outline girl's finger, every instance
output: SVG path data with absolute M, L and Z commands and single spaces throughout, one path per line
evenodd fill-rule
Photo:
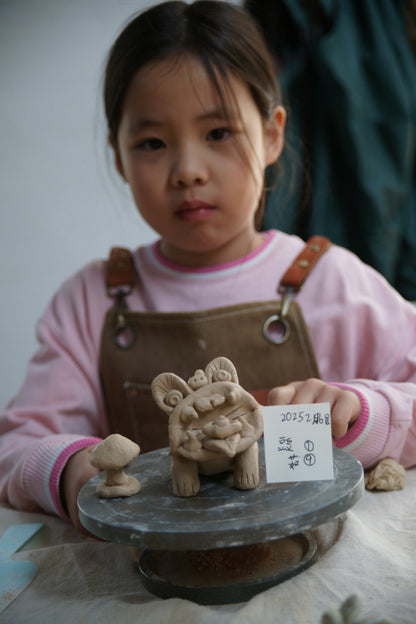
M 290 402 L 293 404 L 306 404 L 322 402 L 319 398 L 327 384 L 318 379 L 311 378 L 304 381 L 293 382 L 292 386 L 294 387 L 295 391 Z
M 294 384 L 287 384 L 289 385 L 273 388 L 268 395 L 268 405 L 286 405 L 292 403 L 292 400 L 296 393 L 296 388 Z
M 361 403 L 359 397 L 353 392 L 344 390 L 338 397 L 331 410 L 331 427 L 333 436 L 337 438 L 343 437 L 347 432 L 349 427 L 357 420 L 361 410 Z

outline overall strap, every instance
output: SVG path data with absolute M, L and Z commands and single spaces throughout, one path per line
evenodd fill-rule
M 284 293 L 288 289 L 293 289 L 294 293 L 299 292 L 303 286 L 306 280 L 318 261 L 331 245 L 330 240 L 326 237 L 315 235 L 308 240 L 303 249 L 293 262 L 281 279 L 279 286 L 279 292 Z
M 129 348 L 134 343 L 135 337 L 135 333 L 126 319 L 125 313 L 128 309 L 126 297 L 133 291 L 137 277 L 132 254 L 129 249 L 118 247 L 113 247 L 110 252 L 106 268 L 106 289 L 109 296 L 114 299 L 114 306 L 117 311 L 117 320 L 114 329 L 114 339 L 117 345 L 121 348 Z
M 316 235 L 310 238 L 306 243 L 304 247 L 292 263 L 283 276 L 279 284 L 278 291 L 282 296 L 282 302 L 280 314 L 280 318 L 285 317 L 289 308 L 291 302 L 294 297 L 302 288 L 307 278 L 314 268 L 318 261 L 331 245 L 330 239 L 322 236 Z
M 118 247 L 113 247 L 110 252 L 106 269 L 106 286 L 108 294 L 113 297 L 118 295 L 118 291 L 122 289 L 124 296 L 132 291 L 136 277 L 136 273 L 132 254 L 129 249 Z

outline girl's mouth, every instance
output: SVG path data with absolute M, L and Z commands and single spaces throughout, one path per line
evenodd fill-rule
M 188 221 L 201 221 L 206 219 L 210 217 L 215 209 L 215 207 L 207 203 L 200 200 L 190 200 L 188 201 L 184 201 L 178 208 L 175 213 L 179 218 Z

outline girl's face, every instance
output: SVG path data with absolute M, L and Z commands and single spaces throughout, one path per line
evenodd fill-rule
M 124 101 L 115 152 L 118 171 L 129 185 L 138 209 L 145 220 L 161 237 L 161 251 L 167 259 L 178 264 L 201 267 L 231 262 L 253 251 L 263 240 L 254 228 L 254 215 L 258 206 L 263 187 L 264 167 L 277 159 L 282 149 L 285 111 L 279 106 L 269 121 L 264 123 L 247 86 L 234 76 L 229 77 L 232 95 L 223 83 L 226 114 L 214 86 L 200 63 L 191 57 L 186 57 L 179 62 L 161 61 L 146 65 L 133 78 Z

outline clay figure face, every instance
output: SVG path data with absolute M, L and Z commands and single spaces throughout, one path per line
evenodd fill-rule
M 199 370 L 186 382 L 173 373 L 163 373 L 154 379 L 152 386 L 153 395 L 159 407 L 169 415 L 169 438 L 174 492 L 181 496 L 195 495 L 199 487 L 198 472 L 205 474 L 213 474 L 233 469 L 235 486 L 241 489 L 249 489 L 258 485 L 258 451 L 257 442 L 263 431 L 262 409 L 255 399 L 239 385 L 236 371 L 232 363 L 223 356 L 209 363 L 204 371 Z
M 191 388 L 192 390 L 196 390 L 199 388 L 208 384 L 208 379 L 205 373 L 202 369 L 198 369 L 197 371 L 196 369 L 194 376 L 192 377 L 188 380 L 188 384 Z

